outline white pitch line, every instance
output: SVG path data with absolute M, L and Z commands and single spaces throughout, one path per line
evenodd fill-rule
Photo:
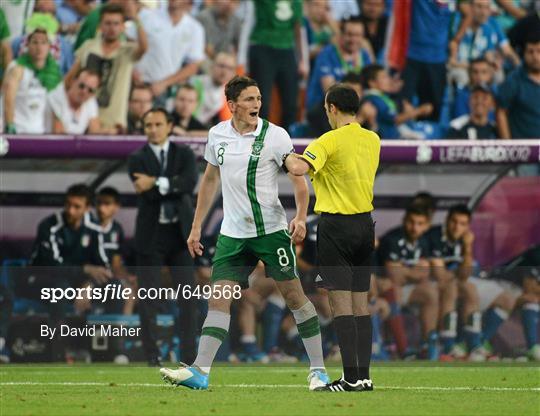
M 444 372 L 454 370 L 461 372 L 475 372 L 488 370 L 517 371 L 531 371 L 540 372 L 540 366 L 518 366 L 514 367 L 510 366 L 495 367 L 380 367 L 376 366 L 370 368 L 374 373 L 385 372 L 408 372 L 406 373 L 416 372 L 420 373 L 425 372 L 433 372 L 440 371 Z M 292 368 L 268 367 L 238 367 L 214 366 L 218 369 L 224 368 L 229 372 L 256 373 L 260 373 L 261 369 L 269 373 L 302 373 L 302 371 L 307 371 L 307 368 L 298 367 Z M 40 367 L 37 368 L 43 369 L 47 368 L 48 372 L 24 367 L 18 368 L 12 367 L 20 374 L 25 371 L 31 371 L 33 375 L 50 375 L 53 370 L 59 370 L 59 372 L 80 370 L 83 367 Z M 120 366 L 116 367 L 109 367 L 104 369 L 97 367 L 92 370 L 97 374 L 115 374 L 133 371 L 138 368 L 148 369 L 148 367 L 131 367 Z M 328 366 L 326 370 L 342 370 L 340 368 Z M 0 375 L 5 376 L 11 372 L 10 371 L 0 371 Z M 169 365 L 174 368 L 174 363 Z
M 524 392 L 540 392 L 540 388 L 522 388 L 500 387 L 474 387 L 460 386 L 450 387 L 428 386 L 376 386 L 376 389 L 385 390 L 431 391 L 472 391 L 470 392 L 481 391 Z M 112 387 L 156 387 L 173 388 L 165 384 L 149 383 L 134 383 L 80 382 L 0 382 L 0 386 L 89 386 Z M 212 387 L 245 388 L 292 388 L 305 389 L 307 386 L 303 384 L 216 384 Z

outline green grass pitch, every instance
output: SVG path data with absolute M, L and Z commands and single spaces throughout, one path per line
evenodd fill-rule
M 284 366 L 222 365 L 213 367 L 210 391 L 195 391 L 167 386 L 161 381 L 157 369 L 140 366 L 86 365 L 62 366 L 28 365 L 4 365 L 0 367 L 0 415 L 279 415 L 490 415 L 540 415 L 540 367 L 529 364 L 494 364 L 474 365 L 458 364 L 432 365 L 415 362 L 379 364 L 371 369 L 376 391 L 365 393 L 317 393 L 308 391 L 306 382 L 307 366 Z M 335 378 L 341 373 L 339 367 L 329 367 L 330 375 Z

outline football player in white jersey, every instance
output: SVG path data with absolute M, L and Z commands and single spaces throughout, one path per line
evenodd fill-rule
M 227 83 L 225 90 L 228 105 L 233 117 L 214 126 L 209 132 L 205 153 L 205 158 L 208 163 L 200 186 L 192 230 L 187 242 L 192 256 L 201 255 L 204 248 L 201 243 L 201 225 L 212 204 L 221 180 L 224 216 L 213 261 L 212 280 L 212 291 L 209 301 L 209 312 L 203 325 L 197 357 L 192 365 L 182 365 L 179 369 L 173 370 L 164 368 L 160 370 L 163 379 L 169 383 L 195 389 L 207 389 L 210 369 L 220 345 L 227 335 L 230 323 L 230 308 L 233 298 L 241 297 L 240 288 L 247 287 L 248 278 L 259 260 L 264 263 L 267 276 L 273 278 L 287 305 L 291 309 L 310 361 L 308 380 L 310 390 L 322 390 L 329 381 L 324 365 L 319 322 L 315 308 L 304 294 L 297 272 L 294 243 L 302 241 L 305 236 L 309 193 L 305 178 L 288 175 L 293 184 L 297 211 L 292 221 L 287 225 L 286 216 L 278 196 L 278 176 L 281 169 L 287 170 L 284 164 L 285 157 L 294 151 L 291 139 L 284 129 L 258 117 L 261 106 L 261 95 L 256 82 L 250 78 L 237 76 Z

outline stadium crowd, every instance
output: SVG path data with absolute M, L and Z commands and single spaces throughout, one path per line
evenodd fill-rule
M 450 139 L 540 138 L 540 5 L 535 1 L 507 2 L 502 0 L 440 1 L 339 0 L 279 1 L 167 1 L 110 0 L 102 3 L 82 0 L 39 0 L 1 5 L 0 21 L 3 130 L 11 134 L 74 134 L 143 135 L 142 116 L 153 106 L 163 106 L 170 112 L 176 136 L 202 136 L 216 122 L 230 118 L 223 87 L 236 73 L 247 73 L 258 82 L 264 100 L 260 116 L 276 121 L 296 137 L 317 137 L 330 129 L 323 108 L 324 92 L 339 80 L 354 87 L 362 101 L 357 119 L 385 139 Z M 527 266 L 509 284 L 498 281 L 507 275 L 497 275 L 495 279 L 479 279 L 472 248 L 471 213 L 465 206 L 452 206 L 443 225 L 431 225 L 434 206 L 429 195 L 421 194 L 406 209 L 402 225 L 379 238 L 369 304 L 374 328 L 373 351 L 374 359 L 408 358 L 488 360 L 494 354 L 489 343 L 510 313 L 520 310 L 529 358 L 540 361 L 540 348 L 537 330 L 540 291 L 538 270 Z M 83 184 L 68 189 L 63 210 L 40 223 L 31 259 L 35 273 L 19 280 L 14 296 L 39 300 L 39 287 L 51 284 L 50 266 L 69 267 L 62 285 L 80 287 L 110 284 L 137 287 L 124 246 L 122 226 L 113 219 L 120 208 L 118 191 L 108 188 L 99 190 L 93 210 L 93 196 Z M 286 304 L 260 264 L 252 276 L 251 288 L 236 306 L 230 346 L 225 346 L 221 358 L 254 362 L 303 360 L 301 342 L 293 316 L 286 313 Z M 315 286 L 317 217 L 311 219 L 304 244 L 297 247 L 298 265 L 305 288 L 319 315 L 327 358 L 338 355 L 326 292 Z M 198 260 L 197 283 L 208 285 L 215 234 L 207 236 L 205 256 Z M 10 319 L 11 292 L 3 286 L 0 340 L 5 340 Z M 74 313 L 83 316 L 100 308 L 85 298 L 72 306 Z M 132 314 L 138 307 L 136 303 L 105 305 L 105 312 Z M 63 320 L 65 311 L 58 305 L 48 305 L 51 326 Z M 53 359 L 65 360 L 65 345 L 55 345 Z M 404 319 L 413 319 L 421 334 L 414 337 Z M 263 340 L 257 343 L 257 319 L 261 321 Z M 2 341 L 0 359 L 10 359 Z M 24 17 L 26 3 L 33 3 L 33 12 Z
M 67 0 L 27 0 L 18 2 L 5 2 L 0 9 L 0 77 L 2 81 L 3 132 L 14 134 L 141 134 L 139 115 L 152 106 L 164 106 L 174 115 L 176 135 L 200 135 L 217 121 L 230 117 L 224 98 L 224 85 L 236 73 L 247 73 L 258 82 L 264 100 L 261 115 L 287 128 L 293 137 L 314 137 L 329 130 L 322 107 L 324 93 L 333 83 L 344 80 L 354 85 L 363 102 L 358 116 L 362 124 L 378 132 L 383 139 L 447 139 L 540 138 L 540 68 L 540 3 L 536 0 L 507 1 L 495 0 L 397 2 L 390 0 L 229 1 L 211 0 L 117 0 L 101 1 Z

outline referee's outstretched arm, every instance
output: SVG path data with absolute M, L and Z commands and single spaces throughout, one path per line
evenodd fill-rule
M 286 158 L 284 162 L 288 172 L 296 176 L 302 176 L 308 173 L 309 169 L 312 168 L 308 162 L 299 155 L 292 153 Z

